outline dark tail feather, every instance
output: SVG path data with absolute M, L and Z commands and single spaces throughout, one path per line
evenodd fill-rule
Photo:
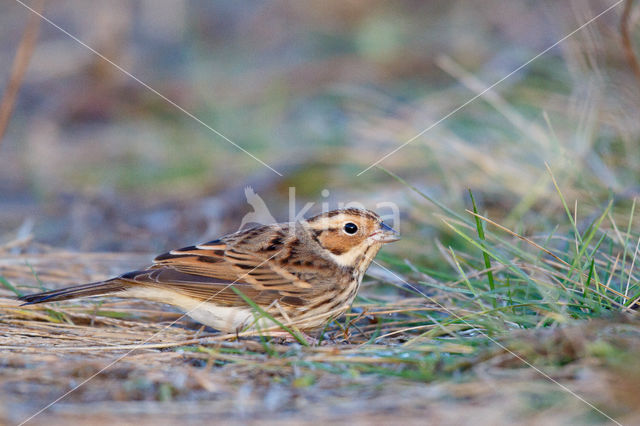
M 26 302 L 21 306 L 46 302 L 60 301 L 82 297 L 104 295 L 118 292 L 126 289 L 127 285 L 117 278 L 110 280 L 74 286 L 56 290 L 22 296 L 19 300 Z

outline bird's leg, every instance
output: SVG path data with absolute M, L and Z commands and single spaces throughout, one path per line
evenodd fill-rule
M 269 307 L 274 307 L 277 309 L 284 319 L 286 324 L 290 327 L 292 327 L 294 332 L 295 332 L 304 340 L 311 346 L 316 345 L 319 343 L 318 339 L 310 336 L 300 330 L 296 327 L 284 308 L 280 304 L 277 298 Z M 295 336 L 288 332 L 284 331 L 276 331 L 268 334 L 274 337 L 279 337 L 283 338 L 285 342 L 289 343 L 298 342 L 298 340 Z
M 298 338 L 290 333 L 285 331 L 274 331 L 268 333 L 268 336 L 275 338 L 282 339 L 286 343 L 299 343 Z M 297 331 L 297 335 L 303 340 L 310 346 L 318 345 L 319 340 L 301 331 Z

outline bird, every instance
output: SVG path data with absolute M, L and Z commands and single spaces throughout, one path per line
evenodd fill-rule
M 212 241 L 169 251 L 156 257 L 150 267 L 129 272 L 107 280 L 22 296 L 23 305 L 62 301 L 84 297 L 107 296 L 144 299 L 176 306 L 196 321 L 223 332 L 256 332 L 276 335 L 292 328 L 306 335 L 318 330 L 344 313 L 353 302 L 366 271 L 383 245 L 400 239 L 399 233 L 383 222 L 379 215 L 370 210 L 355 208 L 344 208 L 319 214 L 306 220 L 258 226 L 241 230 Z

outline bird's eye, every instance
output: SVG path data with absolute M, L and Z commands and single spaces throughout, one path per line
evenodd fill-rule
M 344 231 L 348 234 L 352 235 L 356 233 L 358 230 L 358 229 L 357 225 L 351 222 L 349 222 L 344 225 Z

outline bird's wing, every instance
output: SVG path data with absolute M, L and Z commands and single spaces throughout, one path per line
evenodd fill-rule
M 204 300 L 210 300 L 222 305 L 235 305 L 244 303 L 241 298 L 232 288 L 239 290 L 259 305 L 267 305 L 278 299 L 285 304 L 302 305 L 301 296 L 308 292 L 311 286 L 279 265 L 275 258 L 279 255 L 279 250 L 270 250 L 270 256 L 253 254 L 241 245 L 231 245 L 219 240 L 204 244 L 173 250 L 156 258 L 152 267 L 146 270 L 138 271 L 123 275 L 121 279 L 137 284 L 170 288 L 189 296 Z

